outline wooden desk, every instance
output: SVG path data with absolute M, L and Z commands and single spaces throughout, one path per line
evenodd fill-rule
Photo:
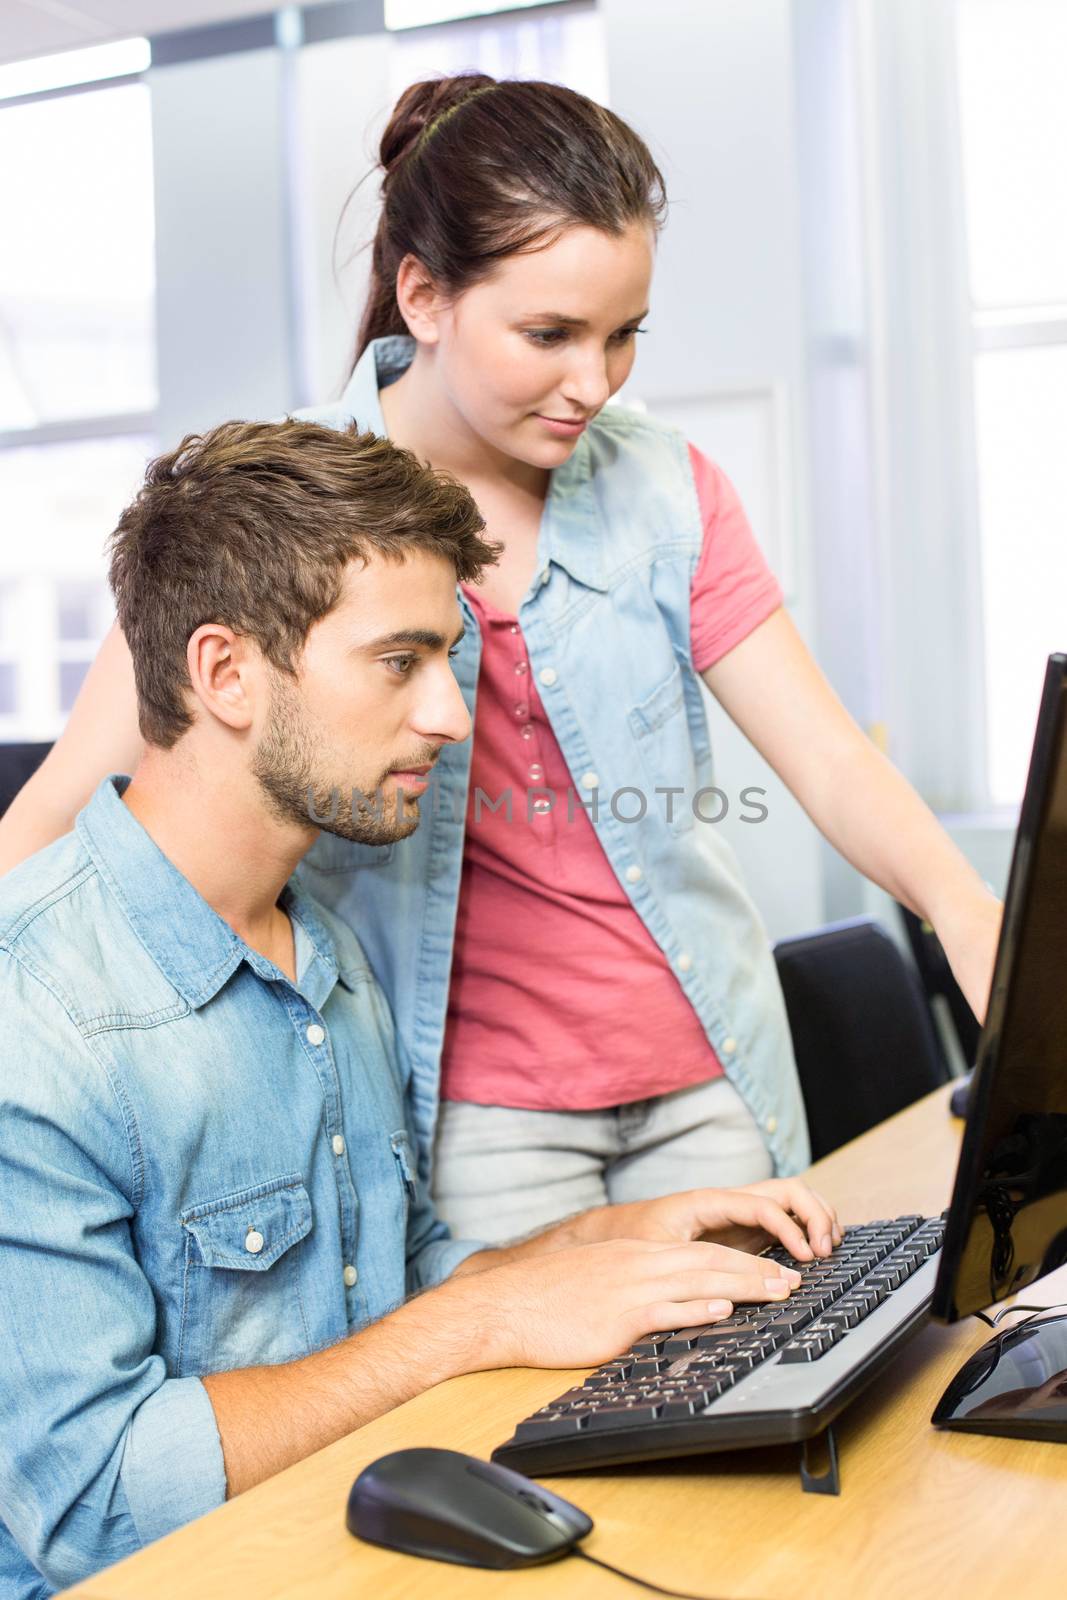
M 1064 1594 L 1062 1525 L 1067 1502 L 1067 1446 L 937 1432 L 928 1420 L 936 1399 L 961 1361 L 989 1335 L 974 1318 L 953 1328 L 927 1326 L 838 1423 L 842 1489 L 839 1499 L 802 1493 L 792 1447 L 713 1456 L 551 1480 L 549 1485 L 587 1510 L 597 1524 L 587 1543 L 590 1552 L 665 1586 L 729 1600 L 957 1600 L 1024 1600 Z M 641 1591 L 577 1559 L 515 1573 L 495 1574 L 400 1556 L 356 1542 L 344 1528 L 344 1510 L 351 1481 L 366 1464 L 389 1450 L 436 1443 L 486 1457 L 518 1420 L 569 1386 L 572 1374 L 522 1370 L 462 1377 L 420 1397 L 67 1593 L 82 1600 L 404 1600 L 410 1597 L 547 1600 L 625 1600 Z M 836 1201 L 844 1221 L 944 1209 L 950 1192 L 961 1125 L 947 1115 L 947 1090 L 940 1090 L 814 1167 L 811 1181 Z M 1031 1303 L 1067 1300 L 1067 1268 L 1025 1296 Z

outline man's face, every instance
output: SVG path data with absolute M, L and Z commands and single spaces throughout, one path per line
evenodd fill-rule
M 414 551 L 400 562 L 373 556 L 365 567 L 354 561 L 346 568 L 340 600 L 330 613 L 310 629 L 294 678 L 270 668 L 270 696 L 251 768 L 277 816 L 363 843 L 384 844 L 411 834 L 419 823 L 419 801 L 442 745 L 469 737 L 471 721 L 450 664 L 450 654 L 463 632 L 452 563 L 429 552 Z

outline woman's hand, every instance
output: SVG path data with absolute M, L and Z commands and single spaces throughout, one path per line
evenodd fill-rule
M 947 910 L 937 919 L 935 929 L 960 988 L 979 1021 L 984 1023 L 992 981 L 993 970 L 1003 914 L 1003 905 L 992 893 L 984 892 L 971 896 Z
M 828 1255 L 843 1236 L 834 1208 L 805 1184 L 794 1178 L 761 1182 L 735 1189 L 710 1188 L 687 1191 L 656 1200 L 596 1208 L 568 1224 L 571 1238 L 582 1243 L 624 1238 L 666 1242 L 683 1242 L 712 1238 L 714 1242 L 748 1250 L 764 1247 L 769 1237 L 781 1243 L 797 1261 Z

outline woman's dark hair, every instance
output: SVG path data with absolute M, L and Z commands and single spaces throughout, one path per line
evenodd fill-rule
M 408 332 L 394 296 L 397 270 L 405 255 L 413 254 L 446 292 L 457 294 L 488 275 L 501 258 L 547 245 L 569 225 L 592 226 L 618 236 L 633 221 L 645 220 L 658 228 L 667 209 L 663 178 L 643 140 L 615 114 L 571 89 L 541 81 L 504 80 L 472 73 L 414 83 L 399 98 L 381 140 L 382 212 L 373 244 L 370 290 L 357 341 L 356 360 L 375 337 Z

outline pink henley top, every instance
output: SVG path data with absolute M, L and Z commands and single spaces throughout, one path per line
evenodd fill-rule
M 608 861 L 585 808 L 565 797 L 576 788 L 537 693 L 520 625 L 468 586 L 465 592 L 480 621 L 482 648 L 464 855 L 442 1073 L 442 1099 L 524 1108 L 581 1110 L 616 1106 L 708 1081 L 723 1070 L 667 960 L 636 913 Z M 783 603 L 780 587 L 762 557 L 736 493 L 722 471 L 689 446 L 705 534 L 691 589 L 691 644 L 694 667 L 701 673 L 720 659 Z M 511 789 L 512 818 L 483 804 L 475 817 L 474 798 L 477 789 L 493 799 Z M 527 792 L 540 787 L 554 791 L 556 804 L 527 818 Z

